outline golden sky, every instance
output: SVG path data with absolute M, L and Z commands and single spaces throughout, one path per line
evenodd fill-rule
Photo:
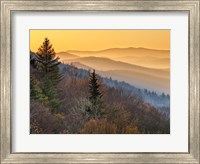
M 153 49 L 170 50 L 170 30 L 30 30 L 30 47 L 31 51 L 36 52 L 41 44 L 43 43 L 45 37 L 48 37 L 52 44 L 56 52 L 71 50 L 80 50 L 93 51 L 106 49 L 111 48 L 116 48 L 137 47 L 141 47 Z

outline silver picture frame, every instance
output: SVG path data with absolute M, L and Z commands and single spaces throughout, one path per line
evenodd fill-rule
M 200 75 L 199 34 L 200 16 L 199 12 L 200 10 L 199 6 L 200 2 L 199 0 L 126 0 L 107 0 L 101 1 L 90 0 L 86 1 L 62 0 L 47 1 L 19 0 L 0 0 L 1 4 L 1 47 L 0 70 L 0 77 L 1 93 L 0 100 L 1 108 L 0 112 L 1 118 L 0 122 L 1 126 L 0 133 L 1 151 L 1 163 L 7 164 L 16 163 L 199 163 L 200 141 L 199 128 L 199 105 L 200 99 L 199 95 L 200 93 L 199 86 L 200 80 L 199 75 Z M 11 16 L 16 11 L 20 12 L 27 11 L 84 11 L 127 11 L 132 12 L 143 11 L 147 12 L 167 11 L 165 12 L 176 11 L 178 12 L 185 11 L 189 13 L 189 41 L 188 45 L 189 53 L 189 80 L 188 78 L 189 86 L 189 124 L 189 139 L 188 143 L 189 149 L 188 153 L 111 153 L 38 153 L 12 153 L 12 121 L 11 117 L 12 101 L 12 67 L 11 63 L 12 59 L 12 34 L 11 27 L 12 23 Z

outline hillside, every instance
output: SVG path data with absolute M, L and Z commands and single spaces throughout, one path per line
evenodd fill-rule
M 106 86 L 109 87 L 119 88 L 130 94 L 142 99 L 144 102 L 149 103 L 154 106 L 159 107 L 165 107 L 169 108 L 170 104 L 170 100 L 169 95 L 165 95 L 157 94 L 155 92 L 144 89 L 138 88 L 123 81 L 115 80 L 113 80 L 113 78 L 104 77 L 100 77 L 103 81 Z M 74 66 L 66 64 L 61 64 L 60 66 L 60 70 L 65 74 L 66 78 L 69 78 L 71 76 L 67 73 L 70 72 L 76 72 L 76 77 L 79 79 L 84 79 L 88 77 L 88 70 L 82 69 L 80 69 Z

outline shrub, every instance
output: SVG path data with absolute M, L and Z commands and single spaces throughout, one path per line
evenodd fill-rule
M 116 132 L 116 127 L 115 125 L 110 123 L 105 119 L 97 120 L 92 119 L 88 121 L 80 131 L 80 133 L 87 134 L 115 134 Z

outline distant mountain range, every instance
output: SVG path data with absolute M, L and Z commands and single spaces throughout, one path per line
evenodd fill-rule
M 78 57 L 83 57 L 90 56 L 97 57 L 108 58 L 117 61 L 125 62 L 131 64 L 137 65 L 145 67 L 154 68 L 169 69 L 170 67 L 170 51 L 168 50 L 158 50 L 142 48 L 136 48 L 130 47 L 128 48 L 114 48 L 97 51 L 85 51 L 69 50 L 65 52 L 62 52 L 62 54 L 66 53 L 66 55 L 75 55 Z
M 169 59 L 170 59 L 169 51 L 165 50 L 156 50 L 141 48 L 135 48 L 129 47 L 131 48 L 114 48 L 105 50 L 97 51 L 79 51 L 71 50 L 64 52 L 57 53 L 57 56 L 59 56 L 61 61 L 66 64 L 71 64 L 79 68 L 86 69 L 86 70 L 91 69 L 95 69 L 98 74 L 104 77 L 111 77 L 115 80 L 124 81 L 134 86 L 141 88 L 146 88 L 150 90 L 155 91 L 159 93 L 165 92 L 165 93 L 169 94 L 170 90 L 170 69 L 169 67 L 170 63 Z

